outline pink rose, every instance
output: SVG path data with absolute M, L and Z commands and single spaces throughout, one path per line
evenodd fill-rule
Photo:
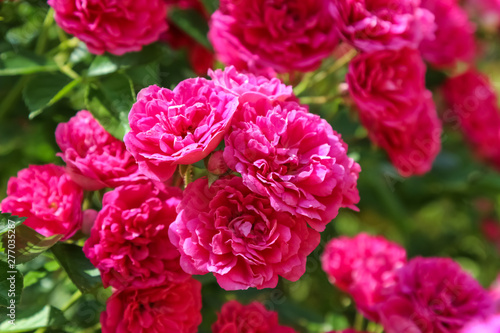
M 150 178 L 157 181 L 164 181 L 171 177 L 175 171 L 178 164 L 191 164 L 203 159 L 218 146 L 228 129 L 238 104 L 236 97 L 223 91 L 211 82 L 201 78 L 183 80 L 173 91 L 153 85 L 140 91 L 129 115 L 131 130 L 124 138 L 127 148 L 137 160 L 140 171 Z
M 422 0 L 421 6 L 434 14 L 437 27 L 435 34 L 435 38 L 428 38 L 423 40 L 419 48 L 422 54 L 423 58 L 436 67 L 450 67 L 455 65 L 457 61 L 470 62 L 473 60 L 476 54 L 476 48 L 474 36 L 475 27 L 469 20 L 466 12 L 460 8 L 456 0 Z
M 335 21 L 335 25 L 340 36 L 355 47 L 364 52 L 372 52 L 380 50 L 398 50 L 406 47 L 417 49 L 420 42 L 424 39 L 433 39 L 436 26 L 433 14 L 427 10 L 420 7 L 420 0 L 330 0 L 330 11 Z
M 415 332 L 449 333 L 459 332 L 465 325 L 472 320 L 483 318 L 491 314 L 493 310 L 493 302 L 487 291 L 455 262 L 447 258 L 422 258 L 418 257 L 411 260 L 402 268 L 398 272 L 396 285 L 391 288 L 392 293 L 379 307 L 381 322 L 387 333 Z
M 48 4 L 55 9 L 55 19 L 59 26 L 68 33 L 74 35 L 85 43 L 91 53 L 100 54 L 107 52 L 117 55 L 122 55 L 127 52 L 140 51 L 144 45 L 150 44 L 158 40 L 160 35 L 167 30 L 166 17 L 166 3 L 162 0 L 128 0 L 124 1 L 106 0 L 49 0 Z
M 430 170 L 433 162 L 440 150 L 442 127 L 437 115 L 436 108 L 433 102 L 431 93 L 425 89 L 425 66 L 417 50 L 405 48 L 397 51 L 386 50 L 358 55 L 351 61 L 346 79 L 349 87 L 349 91 L 358 109 L 361 122 L 367 130 L 371 140 L 377 145 L 386 150 L 392 162 L 401 175 L 406 176 L 423 174 Z
M 213 45 L 219 60 L 227 65 L 233 65 L 239 70 L 244 70 L 269 76 L 273 76 L 275 72 L 282 73 L 296 71 L 310 71 L 318 68 L 322 60 L 331 54 L 338 42 L 338 38 L 334 28 L 335 23 L 328 13 L 328 0 L 301 0 L 275 1 L 257 0 L 247 4 L 239 0 L 222 0 L 219 9 L 212 16 L 210 24 L 209 38 Z
M 263 76 L 257 76 L 250 73 L 241 73 L 236 70 L 234 66 L 230 66 L 222 70 L 218 69 L 214 71 L 209 69 L 208 74 L 211 78 L 216 86 L 220 87 L 227 92 L 239 97 L 242 103 L 243 102 L 255 100 L 265 97 L 273 101 L 297 100 L 293 92 L 293 87 L 285 85 L 282 81 L 277 78 L 273 78 L 269 79 Z
M 500 313 L 500 275 L 498 275 L 496 279 L 491 285 L 489 289 L 490 294 L 495 304 L 495 311 L 496 313 Z
M 170 283 L 157 287 L 145 289 L 126 289 L 116 292 L 108 299 L 105 312 L 101 314 L 102 333 L 196 333 L 199 325 L 202 320 L 200 311 L 202 307 L 201 296 L 201 283 L 191 278 L 183 283 Z
M 254 193 L 245 186 L 240 177 L 234 176 L 217 180 L 209 188 L 207 179 L 201 178 L 188 185 L 185 190 L 183 199 L 178 207 L 178 215 L 176 221 L 170 226 L 169 235 L 171 242 L 181 251 L 181 266 L 189 274 L 205 274 L 212 271 L 220 286 L 227 290 L 245 289 L 252 287 L 260 289 L 277 287 L 278 275 L 295 282 L 304 274 L 307 256 L 316 248 L 320 240 L 319 233 L 309 228 L 303 219 L 294 217 L 284 212 L 276 212 L 270 205 L 269 199 Z
M 224 151 L 224 157 L 229 167 L 242 175 L 244 184 L 254 192 L 270 199 L 272 207 L 278 211 L 288 212 L 297 217 L 304 217 L 315 230 L 323 231 L 325 227 L 337 214 L 341 206 L 356 209 L 355 204 L 359 202 L 359 195 L 357 189 L 357 181 L 360 170 L 360 166 L 347 156 L 347 146 L 327 122 L 316 115 L 309 113 L 307 109 L 294 102 L 272 103 L 265 98 L 253 103 L 246 103 L 239 112 L 244 121 L 233 124 L 233 130 L 225 139 L 226 147 Z
M 459 332 L 464 333 L 496 333 L 500 332 L 500 314 L 491 316 L 485 320 L 477 320 L 469 323 Z
M 99 213 L 92 229 L 90 237 L 85 243 L 83 250 L 88 259 L 100 270 L 103 283 L 105 287 L 110 285 L 118 289 L 129 288 L 147 288 L 163 284 L 170 281 L 179 282 L 185 280 L 188 276 L 181 268 L 179 264 L 180 253 L 168 240 L 168 227 L 176 218 L 176 207 L 179 203 L 182 196 L 181 190 L 177 188 L 165 188 L 160 184 L 149 183 L 121 186 L 112 191 L 105 194 L 103 198 L 103 208 Z
M 443 121 L 448 122 L 457 122 L 463 134 L 477 156 L 481 159 L 490 163 L 498 169 L 500 169 L 500 151 L 498 148 L 500 145 L 500 111 L 498 107 L 498 99 L 493 87 L 486 76 L 474 70 L 470 70 L 460 75 L 447 80 L 443 88 L 444 97 L 450 109 L 445 112 Z
M 45 165 L 32 165 L 18 172 L 17 176 L 9 179 L 7 191 L 7 197 L 0 203 L 1 211 L 22 217 L 27 217 L 24 224 L 46 237 L 60 234 L 65 236 L 61 240 L 70 239 L 81 226 L 83 216 L 82 212 L 83 190 L 75 183 L 71 179 L 62 167 L 51 164 Z
M 463 5 L 470 15 L 474 17 L 480 24 L 489 30 L 496 33 L 496 31 L 500 24 L 500 0 L 463 0 Z
M 221 311 L 218 315 L 218 319 L 212 326 L 212 333 L 241 333 L 245 332 L 252 333 L 296 333 L 295 329 L 288 327 L 279 325 L 277 312 L 269 311 L 260 303 L 255 301 L 245 306 L 236 301 L 229 301 L 223 305 Z
M 406 262 L 406 250 L 395 243 L 391 242 L 380 236 L 373 236 L 362 233 L 353 238 L 341 237 L 331 240 L 327 245 L 321 257 L 322 267 L 332 283 L 341 290 L 350 293 L 356 303 L 356 307 L 372 320 L 378 320 L 375 306 L 386 298 L 385 288 L 395 283 L 397 269 L 401 268 Z
M 110 135 L 94 118 L 89 111 L 80 111 L 66 123 L 59 124 L 55 132 L 56 141 L 62 152 L 58 154 L 67 165 L 66 170 L 73 180 L 85 189 L 90 191 L 103 189 L 107 187 L 112 188 L 146 178 L 139 174 L 136 162 L 132 155 L 127 151 L 123 142 Z

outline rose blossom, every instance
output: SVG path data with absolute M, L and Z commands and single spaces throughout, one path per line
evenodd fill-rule
M 215 85 L 220 87 L 227 92 L 239 97 L 243 102 L 245 101 L 254 100 L 265 97 L 273 101 L 276 100 L 280 101 L 291 100 L 297 100 L 293 92 L 293 87 L 285 85 L 282 81 L 277 78 L 273 78 L 269 79 L 263 76 L 257 76 L 250 73 L 239 73 L 234 66 L 230 66 L 222 70 L 218 69 L 214 71 L 209 69 L 208 73 Z
M 48 237 L 59 234 L 64 236 L 62 240 L 69 239 L 81 226 L 83 216 L 82 212 L 83 190 L 75 183 L 71 179 L 62 167 L 51 164 L 45 165 L 32 165 L 18 172 L 17 177 L 10 178 L 7 189 L 7 197 L 0 203 L 1 211 L 22 217 L 27 217 L 23 224 L 33 229 L 44 236 Z
M 374 307 L 386 297 L 385 288 L 395 283 L 396 271 L 406 263 L 406 250 L 395 243 L 391 242 L 380 236 L 373 236 L 362 233 L 353 238 L 341 237 L 331 240 L 327 245 L 321 257 L 322 267 L 332 283 L 340 289 L 352 295 L 358 308 L 370 319 L 377 320 L 378 316 Z
M 199 325 L 202 320 L 200 312 L 202 307 L 201 298 L 201 283 L 189 277 L 187 281 L 180 283 L 170 283 L 157 287 L 145 289 L 126 289 L 116 292 L 108 299 L 105 312 L 101 314 L 102 333 L 196 333 Z
M 179 264 L 179 251 L 168 241 L 168 227 L 176 219 L 176 207 L 179 203 L 182 196 L 180 189 L 176 188 L 165 188 L 161 184 L 148 183 L 121 186 L 112 191 L 105 194 L 103 198 L 103 207 L 97 216 L 89 238 L 85 243 L 83 250 L 86 256 L 100 271 L 104 286 L 112 286 L 119 289 L 127 287 L 144 288 L 155 286 L 171 281 L 177 282 L 185 280 L 188 276 L 184 273 Z
M 406 47 L 416 49 L 423 39 L 433 39 L 435 27 L 433 14 L 427 10 L 420 7 L 420 0 L 330 0 L 330 11 L 333 17 L 340 36 L 355 47 L 365 52 L 372 52 L 380 50 L 397 50 Z
M 490 163 L 500 170 L 500 151 L 498 147 L 500 144 L 500 111 L 498 104 L 497 96 L 488 78 L 484 75 L 474 70 L 470 70 L 460 75 L 448 79 L 443 88 L 444 97 L 450 109 L 444 115 L 444 121 L 458 123 L 466 139 L 478 157 Z
M 278 320 L 278 313 L 274 311 L 269 311 L 260 303 L 255 301 L 247 305 L 243 305 L 238 302 L 233 300 L 226 303 L 223 306 L 217 320 L 212 326 L 212 333 L 241 333 L 245 332 L 252 333 L 297 333 L 293 328 L 279 325 Z
M 467 324 L 460 332 L 463 333 L 496 333 L 500 332 L 500 315 L 499 314 L 491 316 L 485 320 L 477 320 Z
M 496 313 L 500 313 L 500 275 L 498 275 L 494 282 L 491 285 L 489 289 L 490 294 L 495 304 L 495 307 Z
M 296 71 L 310 71 L 318 68 L 322 60 L 331 54 L 338 42 L 338 38 L 334 28 L 335 23 L 328 13 L 328 0 L 302 0 L 274 1 L 258 0 L 246 5 L 239 0 L 225 0 L 220 2 L 220 8 L 212 16 L 210 24 L 209 37 L 220 61 L 227 65 L 233 65 L 238 69 L 271 76 L 276 72 L 282 73 Z
M 433 162 L 440 150 L 442 127 L 437 115 L 431 92 L 425 89 L 425 65 L 417 51 L 406 48 L 398 51 L 387 50 L 358 55 L 351 61 L 346 79 L 350 94 L 358 109 L 361 122 L 368 131 L 370 139 L 377 145 L 386 150 L 392 162 L 401 175 L 408 176 L 415 174 L 423 174 L 430 170 Z
M 476 49 L 474 35 L 475 28 L 468 18 L 467 14 L 458 4 L 456 0 L 422 0 L 421 6 L 434 14 L 437 27 L 435 34 L 435 38 L 428 38 L 423 40 L 419 48 L 422 54 L 423 58 L 436 67 L 450 67 L 456 64 L 457 61 L 470 62 L 474 59 Z
M 85 189 L 92 191 L 108 187 L 113 188 L 145 177 L 137 173 L 138 169 L 135 159 L 127 150 L 123 142 L 115 138 L 105 130 L 89 112 L 84 110 L 79 112 L 66 123 L 59 124 L 55 132 L 56 142 L 63 152 L 58 154 L 67 165 L 66 170 L 74 181 Z
M 310 225 L 317 231 L 322 231 L 325 227 L 337 214 L 341 206 L 356 209 L 355 204 L 359 202 L 359 195 L 357 189 L 357 181 L 360 170 L 360 166 L 347 156 L 347 146 L 327 122 L 316 115 L 309 113 L 307 109 L 294 102 L 272 103 L 264 98 L 255 103 L 246 103 L 240 112 L 241 121 L 233 124 L 233 130 L 225 139 L 224 157 L 228 166 L 242 175 L 244 184 L 254 192 L 269 198 L 273 208 L 279 211 L 288 212 L 297 217 L 305 217 Z
M 191 164 L 201 160 L 217 147 L 229 127 L 234 113 L 238 105 L 236 97 L 223 91 L 211 82 L 201 78 L 183 80 L 173 91 L 153 85 L 140 91 L 137 100 L 129 114 L 129 119 L 131 130 L 124 138 L 127 148 L 137 160 L 140 171 L 153 180 L 164 181 L 171 177 L 178 164 Z
M 233 176 L 215 181 L 209 188 L 207 178 L 200 178 L 186 187 L 183 199 L 178 207 L 178 217 L 170 227 L 169 238 L 181 253 L 181 266 L 189 274 L 199 274 L 214 273 L 220 286 L 227 290 L 246 289 L 254 286 L 259 289 L 276 287 L 279 275 L 291 281 L 297 281 L 305 272 L 306 259 L 319 243 L 319 233 L 309 228 L 304 220 L 284 212 L 277 212 L 271 206 L 268 198 L 254 193 L 245 186 L 240 177 Z
M 495 33 L 498 28 L 500 24 L 500 0 L 464 0 L 463 5 L 468 12 L 470 16 L 472 16 L 483 26 L 488 30 Z
M 398 272 L 396 285 L 391 288 L 391 294 L 379 307 L 381 322 L 387 333 L 416 332 L 452 333 L 457 332 L 472 320 L 484 318 L 493 312 L 493 302 L 487 291 L 483 289 L 479 283 L 468 274 L 455 262 L 448 258 L 424 258 L 418 257 L 411 260 L 402 268 Z
M 85 43 L 91 53 L 98 54 L 109 52 L 116 55 L 122 55 L 127 52 L 140 51 L 143 46 L 157 41 L 160 35 L 167 30 L 166 17 L 166 3 L 162 0 L 138 0 L 134 1 L 96 0 L 49 0 L 48 4 L 55 9 L 55 19 L 59 26 L 68 33 L 74 35 Z

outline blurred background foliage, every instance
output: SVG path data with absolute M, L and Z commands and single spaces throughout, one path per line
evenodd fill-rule
M 361 197 L 360 213 L 343 210 L 322 235 L 321 245 L 309 257 L 307 273 L 297 282 L 281 281 L 276 289 L 227 292 L 221 289 L 211 275 L 198 277 L 203 284 L 203 322 L 199 332 L 209 332 L 223 303 L 233 298 L 245 302 L 260 300 L 270 309 L 278 311 L 282 322 L 305 332 L 323 332 L 333 329 L 342 329 L 360 323 L 351 300 L 330 284 L 320 265 L 320 257 L 327 240 L 340 235 L 353 236 L 362 231 L 382 235 L 403 245 L 411 256 L 449 256 L 456 260 L 485 286 L 489 286 L 500 271 L 499 245 L 485 238 L 483 220 L 490 219 L 500 227 L 500 174 L 475 159 L 452 123 L 444 123 L 443 148 L 431 172 L 422 177 L 403 178 L 398 175 L 383 152 L 371 144 L 343 92 L 342 84 L 349 55 L 345 57 L 327 59 L 319 70 L 314 73 L 282 77 L 285 82 L 293 84 L 303 103 L 309 104 L 311 110 L 328 120 L 349 145 L 349 153 L 363 166 L 358 185 Z M 30 164 L 63 163 L 56 155 L 58 151 L 54 136 L 56 124 L 66 121 L 81 109 L 88 109 L 114 135 L 121 139 L 127 128 L 127 115 L 138 91 L 152 83 L 172 89 L 180 80 L 195 76 L 189 65 L 185 51 L 175 51 L 165 44 L 157 43 L 149 46 L 139 53 L 131 53 L 121 57 L 91 55 L 82 43 L 63 32 L 55 23 L 46 1 L 0 2 L 0 199 L 5 198 L 8 179 Z M 102 288 L 95 270 L 72 271 L 72 267 L 87 264 L 82 252 L 59 243 L 49 251 L 18 267 L 24 278 L 24 291 L 17 309 L 17 330 L 43 332 L 99 332 L 99 315 L 110 292 Z M 498 58 L 500 51 L 494 37 L 480 35 L 492 47 L 486 51 L 479 68 L 488 73 L 496 86 L 500 90 Z M 207 26 L 189 14 L 175 15 L 175 23 L 192 37 L 209 47 L 206 35 Z M 438 87 L 447 74 L 429 70 L 427 86 L 435 88 L 434 97 L 440 108 L 444 110 L 439 100 Z M 205 0 L 204 4 L 210 12 L 217 8 L 217 1 Z M 0 325 L 0 332 L 12 330 L 5 322 Z

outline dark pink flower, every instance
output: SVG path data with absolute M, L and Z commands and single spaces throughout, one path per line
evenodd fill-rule
M 191 278 L 183 283 L 171 283 L 157 287 L 145 289 L 126 289 L 116 292 L 108 299 L 105 312 L 101 314 L 102 333 L 196 333 L 202 320 L 200 311 L 202 307 L 201 296 L 201 283 Z
M 328 13 L 328 0 L 303 0 L 273 1 L 259 0 L 244 4 L 239 0 L 222 0 L 219 9 L 211 17 L 209 37 L 221 62 L 227 65 L 233 65 L 238 69 L 271 76 L 276 72 L 280 73 L 296 71 L 310 71 L 318 68 L 322 60 L 330 55 L 338 42 L 338 38 L 334 28 L 335 23 Z
M 493 310 L 493 302 L 487 291 L 483 289 L 479 283 L 468 274 L 453 260 L 446 258 L 422 258 L 418 257 L 411 260 L 402 268 L 398 272 L 396 285 L 391 288 L 391 294 L 379 307 L 381 322 L 387 333 L 413 332 L 418 333 L 453 333 L 458 332 L 470 321 L 487 317 Z
M 127 148 L 137 160 L 140 171 L 153 180 L 164 181 L 172 176 L 178 164 L 191 164 L 201 160 L 214 150 L 222 140 L 230 125 L 234 113 L 238 105 L 237 97 L 223 91 L 211 82 L 202 78 L 183 80 L 173 91 L 153 85 L 141 91 L 129 115 L 131 131 L 127 133 L 124 140 Z
M 491 316 L 485 320 L 476 320 L 467 324 L 460 332 L 463 333 L 496 333 L 500 332 L 500 314 Z
M 500 145 L 500 111 L 496 94 L 488 78 L 484 75 L 474 70 L 470 70 L 460 75 L 447 80 L 443 88 L 444 96 L 450 108 L 444 115 L 444 122 L 457 122 L 463 133 L 476 155 L 483 160 L 488 162 L 500 170 L 500 151 L 498 148 Z
M 211 154 L 208 160 L 207 166 L 206 167 L 207 171 L 215 175 L 216 175 L 220 176 L 225 174 L 229 171 L 228 167 L 225 162 L 223 156 L 223 151 L 219 150 Z
M 496 279 L 491 285 L 489 289 L 490 294 L 495 304 L 495 311 L 496 313 L 500 313 L 500 275 L 498 275 Z
M 320 237 L 318 232 L 308 228 L 306 222 L 285 212 L 277 212 L 271 206 L 268 198 L 254 193 L 245 186 L 239 176 L 218 179 L 209 188 L 207 179 L 201 178 L 188 185 L 185 190 L 184 197 L 178 208 L 178 217 L 170 227 L 169 238 L 181 253 L 181 266 L 189 274 L 205 274 L 212 271 L 220 286 L 227 290 L 246 289 L 253 286 L 259 289 L 276 287 L 279 275 L 291 281 L 297 281 L 305 272 L 306 259 L 319 243 Z
M 425 66 L 418 51 L 406 48 L 396 51 L 387 50 L 357 55 L 351 62 L 346 79 L 349 87 L 349 91 L 359 111 L 360 120 L 374 143 L 386 150 L 392 162 L 401 175 L 406 176 L 425 173 L 431 169 L 434 160 L 441 148 L 441 137 L 442 127 L 437 115 L 436 108 L 433 102 L 431 93 L 425 89 Z
M 59 26 L 68 33 L 74 35 L 79 39 L 85 42 L 90 52 L 97 54 L 108 52 L 118 55 L 134 51 L 140 51 L 144 45 L 150 44 L 158 40 L 160 35 L 167 30 L 166 15 L 166 3 L 162 0 L 147 0 L 126 1 L 104 0 L 49 0 L 48 4 L 55 9 L 55 19 Z
M 92 191 L 108 187 L 112 188 L 145 178 L 139 174 L 137 164 L 134 158 L 127 150 L 123 142 L 110 135 L 94 118 L 90 112 L 84 110 L 79 112 L 66 123 L 59 124 L 55 132 L 56 141 L 63 152 L 57 155 L 63 159 L 67 166 L 66 170 L 73 180 L 85 189 Z
M 212 326 L 212 333 L 297 333 L 293 328 L 279 325 L 277 312 L 269 311 L 260 303 L 255 301 L 247 305 L 243 305 L 236 301 L 229 301 L 223 305 L 221 311 L 218 315 L 218 319 Z
M 147 288 L 163 284 L 168 281 L 179 282 L 185 280 L 188 276 L 181 268 L 179 262 L 180 255 L 177 249 L 168 240 L 168 227 L 176 218 L 176 208 L 182 196 L 180 189 L 176 188 L 166 188 L 159 184 L 147 183 L 121 186 L 105 194 L 103 200 L 103 208 L 99 213 L 92 229 L 90 238 L 86 241 L 83 251 L 92 263 L 100 270 L 104 286 L 112 286 L 119 289 L 127 288 Z
M 357 189 L 357 181 L 360 170 L 360 166 L 347 156 L 347 146 L 327 122 L 316 115 L 309 113 L 307 109 L 294 102 L 272 103 L 265 98 L 253 103 L 246 103 L 239 112 L 240 122 L 233 124 L 233 130 L 225 139 L 226 147 L 224 151 L 224 157 L 229 167 L 242 175 L 244 184 L 254 192 L 270 199 L 272 207 L 278 211 L 288 212 L 295 216 L 305 217 L 310 225 L 317 231 L 322 231 L 325 227 L 337 214 L 341 206 L 356 209 L 355 204 L 359 202 L 359 195 Z
M 341 237 L 331 240 L 327 245 L 321 259 L 323 268 L 332 283 L 340 289 L 352 295 L 358 308 L 370 319 L 377 320 L 376 305 L 386 298 L 385 288 L 395 284 L 396 271 L 406 263 L 406 250 L 399 245 L 391 242 L 380 236 L 372 236 L 362 233 L 353 238 Z
M 83 191 L 81 187 L 74 183 L 62 167 L 51 164 L 45 165 L 32 165 L 18 172 L 17 177 L 10 178 L 7 189 L 7 197 L 0 203 L 1 211 L 22 217 L 27 217 L 24 224 L 46 237 L 59 234 L 64 236 L 62 240 L 69 239 L 81 227 L 83 215 L 82 210 Z
M 242 103 L 248 101 L 256 100 L 265 97 L 273 101 L 276 100 L 280 101 L 291 100 L 296 100 L 293 91 L 293 87 L 285 85 L 282 81 L 276 78 L 269 79 L 263 76 L 257 76 L 250 73 L 241 73 L 236 70 L 234 66 L 230 66 L 222 70 L 218 69 L 214 71 L 210 69 L 208 73 L 215 85 L 222 88 L 227 92 L 239 97 Z
M 463 0 L 463 5 L 470 15 L 474 17 L 479 23 L 487 29 L 493 31 L 491 32 L 496 32 L 500 24 L 500 0 Z
M 456 0 L 422 0 L 421 7 L 426 9 L 434 14 L 437 27 L 435 34 L 435 38 L 428 38 L 423 40 L 419 48 L 424 59 L 436 67 L 450 67 L 455 65 L 457 61 L 470 62 L 473 60 L 476 54 L 476 48 L 474 36 L 475 28 L 468 18 L 467 14 L 458 4 Z
M 420 7 L 420 0 L 330 0 L 330 11 L 333 17 L 340 36 L 355 47 L 366 52 L 372 52 L 382 50 L 398 50 L 406 47 L 417 49 L 420 42 L 424 39 L 432 39 L 436 27 L 433 14 L 427 10 Z

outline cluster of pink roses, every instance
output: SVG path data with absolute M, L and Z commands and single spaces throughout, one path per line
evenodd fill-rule
M 380 323 L 388 333 L 413 332 L 472 333 L 481 320 L 488 320 L 494 325 L 495 308 L 493 295 L 483 288 L 454 261 L 446 258 L 427 258 L 417 257 L 407 261 L 404 249 L 398 245 L 388 241 L 381 237 L 370 236 L 366 234 L 360 234 L 353 238 L 342 237 L 331 241 L 327 246 L 322 257 L 323 268 L 334 285 L 352 296 L 358 308 L 368 319 Z M 462 331 L 467 325 L 471 325 L 469 330 Z

